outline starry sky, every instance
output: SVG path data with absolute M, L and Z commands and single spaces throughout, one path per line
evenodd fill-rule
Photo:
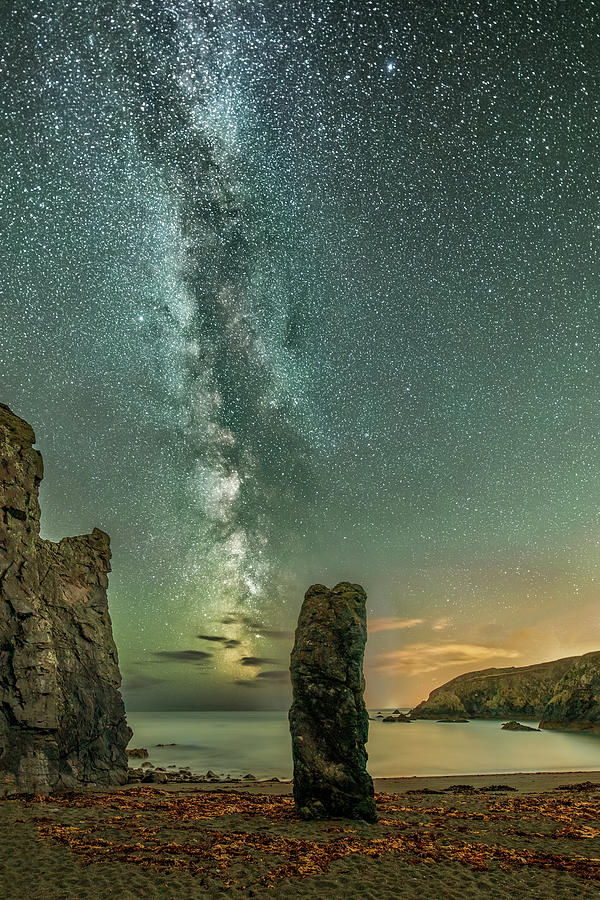
M 52 539 L 101 527 L 111 535 L 113 555 L 109 600 L 129 709 L 286 708 L 289 650 L 302 596 L 312 582 L 359 581 L 368 592 L 367 701 L 372 705 L 411 705 L 456 673 L 496 665 L 522 665 L 600 648 L 599 578 L 600 286 L 600 3 L 589 0 L 439 0 L 290 0 L 20 0 L 0 8 L 0 218 L 0 399 L 34 426 L 47 470 L 41 493 L 43 536 Z

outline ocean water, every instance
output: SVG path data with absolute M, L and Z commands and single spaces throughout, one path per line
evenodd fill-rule
M 409 724 L 370 722 L 368 749 L 370 772 L 374 777 L 428 775 L 494 774 L 517 772 L 559 771 L 592 771 L 600 768 L 600 735 L 576 734 L 546 731 L 532 733 L 502 731 L 500 721 L 474 721 L 464 724 L 442 724 L 432 721 L 418 720 Z M 128 712 L 128 721 L 134 732 L 130 747 L 148 748 L 150 763 L 159 766 L 189 766 L 194 772 L 203 773 L 210 769 L 219 774 L 239 776 L 252 772 L 257 778 L 268 777 L 290 778 L 292 773 L 291 748 L 286 711 L 248 711 L 242 712 L 194 711 L 190 712 Z M 536 726 L 537 722 L 523 720 L 523 724 Z M 155 745 L 171 743 L 177 746 L 159 747 Z M 139 765 L 139 760 L 131 760 L 132 765 Z M 369 713 L 374 717 L 379 709 Z

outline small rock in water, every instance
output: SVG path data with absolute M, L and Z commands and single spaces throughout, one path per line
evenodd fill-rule
M 516 721 L 508 721 L 510 722 L 503 723 L 500 727 L 504 730 L 519 731 L 531 731 L 538 732 L 541 730 L 538 728 L 533 728 L 529 726 L 524 725 Z
M 438 724 L 439 723 L 445 724 L 448 723 L 467 723 L 471 720 L 465 717 L 460 717 L 452 718 L 446 717 L 448 718 L 444 718 L 436 720 Z
M 176 746 L 178 745 L 174 742 L 170 742 L 172 743 L 165 743 L 167 744 L 159 743 L 154 746 L 159 747 L 169 747 Z
M 208 770 L 205 777 L 210 778 L 217 778 L 217 775 L 212 770 Z
M 139 758 L 146 759 L 149 755 L 148 750 L 145 748 L 132 748 L 126 750 L 126 753 L 129 758 Z
M 153 768 L 153 766 L 149 761 L 142 763 L 141 767 L 144 768 Z
M 249 781 L 257 781 L 256 776 L 250 773 L 249 773 L 244 776 L 243 776 L 242 780 Z

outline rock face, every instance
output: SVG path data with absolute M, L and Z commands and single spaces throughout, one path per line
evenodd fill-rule
M 299 813 L 306 818 L 337 816 L 363 819 L 370 822 L 377 820 L 372 779 L 366 770 L 367 753 L 364 746 L 368 738 L 368 716 L 363 697 L 364 691 L 363 659 L 366 640 L 366 594 L 360 585 L 342 582 L 330 590 L 322 585 L 313 585 L 306 593 L 299 617 L 290 668 L 293 692 L 293 702 L 289 713 L 294 769 L 294 799 Z
M 127 781 L 127 760 L 125 749 L 132 733 L 126 723 L 124 705 L 118 689 L 121 681 L 106 597 L 110 559 L 109 536 L 96 528 L 90 535 L 62 539 L 58 544 L 40 539 L 38 489 L 43 474 L 42 457 L 32 446 L 36 438 L 30 426 L 0 403 L 0 793 L 27 792 L 41 793 L 90 783 L 108 785 Z
M 578 657 L 571 657 L 552 662 L 524 667 L 494 668 L 464 674 L 433 690 L 428 698 L 410 712 L 412 718 L 436 719 L 444 717 L 466 716 L 472 718 L 502 718 L 506 719 L 537 718 L 541 716 L 557 682 Z
M 428 698 L 410 712 L 412 718 L 434 719 L 461 716 L 489 719 L 498 718 L 517 720 L 521 718 L 541 719 L 539 727 L 564 730 L 600 731 L 600 651 L 579 657 L 569 657 L 550 662 L 519 668 L 489 669 L 464 674 L 433 690 Z
M 539 727 L 545 729 L 587 731 L 600 734 L 600 651 L 579 656 L 556 684 L 553 694 L 545 708 Z

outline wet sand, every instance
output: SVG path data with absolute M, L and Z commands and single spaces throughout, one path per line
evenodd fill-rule
M 380 821 L 376 826 L 341 819 L 306 823 L 294 814 L 290 783 L 128 785 L 110 792 L 98 791 L 42 798 L 3 799 L 0 803 L 0 896 L 17 900 L 64 900 L 74 898 L 131 900 L 135 898 L 281 897 L 419 898 L 557 898 L 600 897 L 600 772 L 376 779 L 375 786 Z

